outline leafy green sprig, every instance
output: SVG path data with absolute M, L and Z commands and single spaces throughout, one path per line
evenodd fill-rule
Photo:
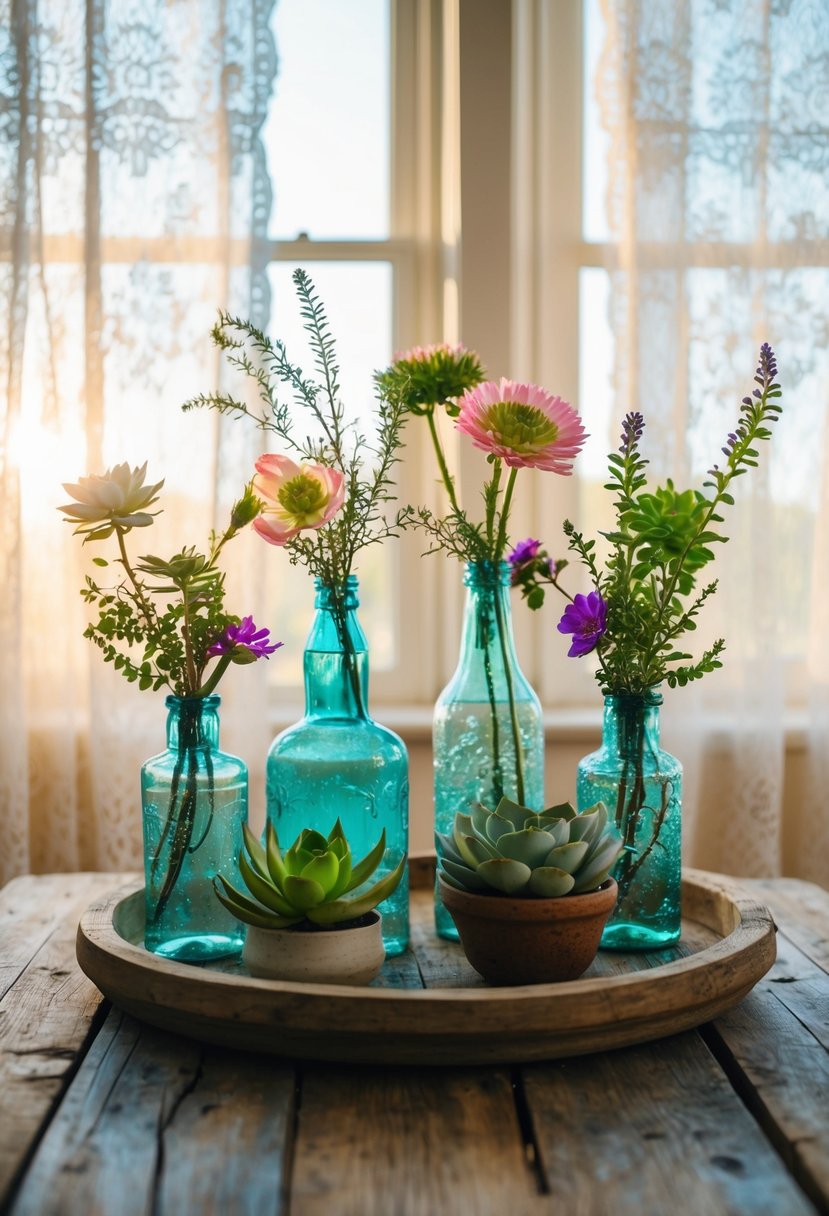
M 188 546 L 168 559 L 150 554 L 139 557 L 133 565 L 128 556 L 125 539 L 131 528 L 113 521 L 111 528 L 117 538 L 120 555 L 114 562 L 125 574 L 117 583 L 106 588 L 87 574 L 81 594 L 86 603 L 98 606 L 97 619 L 88 625 L 83 635 L 99 647 L 105 660 L 143 690 L 167 688 L 179 697 L 210 695 L 231 662 L 246 662 L 254 656 L 244 648 L 221 655 L 208 675 L 206 670 L 215 656 L 207 653 L 228 625 L 238 625 L 241 620 L 224 609 L 224 576 L 216 564 L 225 545 L 258 514 L 260 503 L 249 486 L 233 507 L 230 523 L 221 535 L 212 532 L 208 551 L 205 555 Z M 92 561 L 103 569 L 112 563 L 100 556 Z
M 207 407 L 232 416 L 249 418 L 263 431 L 272 432 L 300 460 L 338 469 L 345 479 L 344 507 L 317 532 L 296 535 L 283 544 L 292 564 L 303 565 L 331 591 L 344 588 L 360 551 L 399 534 L 415 515 L 409 506 L 389 512 L 387 505 L 396 499 L 392 473 L 402 441 L 405 407 L 398 398 L 382 399 L 378 402 L 376 435 L 370 439 L 345 421 L 336 351 L 325 310 L 306 271 L 296 269 L 293 278 L 319 381 L 306 377 L 300 368 L 289 360 L 282 340 L 273 341 L 249 321 L 222 312 L 213 330 L 213 341 L 224 351 L 229 363 L 254 381 L 261 408 L 253 409 L 227 393 L 201 394 L 185 403 L 184 410 Z M 282 383 L 292 390 L 294 404 L 309 415 L 321 434 L 317 437 L 301 433 L 295 409 L 279 398 L 278 387 Z
M 581 561 L 606 608 L 606 627 L 596 627 L 597 679 L 605 693 L 642 695 L 664 680 L 670 687 L 683 686 L 721 667 L 725 641 L 719 638 L 696 660 L 679 646 L 681 637 L 696 630 L 699 612 L 718 587 L 715 580 L 696 591 L 698 573 L 714 559 L 713 545 L 728 541 L 718 527 L 724 522 L 722 508 L 733 505 L 732 482 L 759 462 L 758 443 L 771 439 L 771 427 L 781 412 L 777 367 L 772 349 L 762 345 L 752 394 L 743 398 L 737 423 L 722 449 L 726 463 L 712 466 L 701 490 L 678 491 L 670 479 L 650 493 L 646 488 L 646 460 L 639 449 L 645 423 L 640 413 L 630 413 L 624 418 L 619 452 L 610 453 L 607 489 L 614 494 L 615 528 L 602 534 L 612 547 L 603 568 L 597 562 L 595 540 L 585 538 L 569 520 L 563 525 L 569 548 Z M 545 584 L 558 586 L 555 562 L 549 570 L 544 552 L 516 572 L 516 580 L 532 609 L 541 606 Z

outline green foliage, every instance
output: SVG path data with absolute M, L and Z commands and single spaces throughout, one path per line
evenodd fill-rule
M 239 857 L 239 871 L 249 894 L 242 892 L 221 875 L 213 879 L 216 897 L 241 921 L 263 928 L 284 929 L 307 921 L 320 926 L 343 924 L 360 918 L 392 894 L 402 877 L 406 862 L 405 855 L 392 872 L 365 889 L 361 889 L 379 865 L 385 850 L 385 829 L 374 847 L 362 860 L 354 862 L 339 818 L 327 838 L 316 830 L 304 829 L 283 856 L 273 824 L 268 822 L 264 847 L 245 824 L 244 845 Z
M 213 690 L 230 662 L 244 662 L 250 652 L 221 656 L 208 677 L 206 670 L 212 659 L 206 652 L 229 624 L 239 624 L 240 618 L 226 612 L 224 605 L 224 577 L 215 564 L 223 547 L 258 512 L 258 501 L 248 487 L 232 509 L 230 525 L 221 536 L 211 535 L 209 552 L 203 555 L 190 546 L 166 559 L 149 553 L 130 563 L 124 539 L 129 530 L 114 522 L 107 533 L 117 535 L 120 555 L 114 564 L 121 567 L 124 576 L 111 587 L 103 587 L 87 575 L 81 594 L 86 603 L 97 606 L 97 617 L 83 633 L 130 683 L 137 683 L 141 690 L 167 688 L 177 696 L 205 695 Z M 97 557 L 94 564 L 108 569 L 110 562 Z
M 456 813 L 451 837 L 438 833 L 441 878 L 457 889 L 491 895 L 497 891 L 511 897 L 552 898 L 595 890 L 605 881 L 622 848 L 622 839 L 609 820 L 607 808 L 601 801 L 578 815 L 568 802 L 536 813 L 503 797 L 494 812 L 479 804 L 473 804 L 471 814 Z
M 389 513 L 388 506 L 395 498 L 392 473 L 401 444 L 405 405 L 400 401 L 379 400 L 376 436 L 367 437 L 345 422 L 335 345 L 324 308 L 306 271 L 297 268 L 293 278 L 319 381 L 313 380 L 289 360 L 283 341 L 273 341 L 248 321 L 222 313 L 213 331 L 213 340 L 224 352 L 230 364 L 256 383 L 260 406 L 258 412 L 226 393 L 202 394 L 184 404 L 183 409 L 207 407 L 232 416 L 250 418 L 261 430 L 274 433 L 298 460 L 338 469 L 345 478 L 345 501 L 343 507 L 324 527 L 310 534 L 301 532 L 283 545 L 292 564 L 301 564 L 333 591 L 344 586 L 360 550 L 399 534 L 414 514 L 408 507 Z M 302 411 L 310 416 L 320 435 L 311 438 L 296 420 Z M 298 411 L 279 397 L 279 385 L 289 388 Z
M 758 464 L 758 443 L 771 439 L 771 427 L 781 412 L 776 362 L 770 347 L 763 345 L 755 378 L 758 388 L 743 400 L 736 425 L 724 448 L 725 467 L 713 466 L 701 489 L 677 490 L 672 481 L 648 491 L 645 473 L 647 462 L 639 449 L 645 421 L 640 414 L 627 414 L 623 424 L 621 448 L 608 456 L 609 480 L 604 487 L 614 494 L 615 527 L 604 535 L 611 548 L 602 570 L 596 561 L 594 540 L 588 540 L 568 521 L 563 525 L 569 548 L 589 571 L 590 579 L 607 604 L 607 629 L 596 645 L 598 664 L 597 678 L 604 692 L 642 694 L 664 680 L 670 687 L 683 686 L 722 666 L 720 657 L 726 643 L 720 638 L 697 660 L 676 645 L 681 636 L 696 629 L 696 618 L 705 601 L 716 591 L 716 580 L 697 592 L 697 576 L 715 558 L 715 546 L 728 540 L 719 527 L 724 521 L 722 509 L 735 503 L 729 487 L 734 479 Z M 539 604 L 537 592 L 547 583 L 562 589 L 557 582 L 560 565 L 549 577 L 540 561 L 518 571 L 518 582 L 531 607 Z
M 462 510 L 454 510 L 444 517 L 436 517 L 428 508 L 422 507 L 417 510 L 415 524 L 428 534 L 431 540 L 428 554 L 444 551 L 456 556 L 459 560 L 477 562 L 490 560 L 490 551 L 484 525 L 469 520 Z

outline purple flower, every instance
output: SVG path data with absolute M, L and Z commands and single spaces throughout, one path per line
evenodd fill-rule
M 623 421 L 619 451 L 626 455 L 630 453 L 642 437 L 645 423 L 643 415 L 639 412 L 632 411 L 627 413 Z
M 507 557 L 507 561 L 513 566 L 517 566 L 537 558 L 541 545 L 541 541 L 531 538 L 527 538 L 517 544 L 513 550 Z
M 558 631 L 564 634 L 573 634 L 573 639 L 567 657 L 581 657 L 592 651 L 607 628 L 607 605 L 597 589 L 586 595 L 576 594 L 572 603 L 568 605 L 557 627 Z
M 238 647 L 242 647 L 257 658 L 266 657 L 282 646 L 283 642 L 269 643 L 269 629 L 265 628 L 257 630 L 252 616 L 247 616 L 238 624 L 229 623 L 221 634 L 211 645 L 206 652 L 206 658 L 232 654 Z
M 759 379 L 766 384 L 772 384 L 778 373 L 778 369 L 774 352 L 769 343 L 762 343 L 760 350 L 760 358 L 756 374 Z

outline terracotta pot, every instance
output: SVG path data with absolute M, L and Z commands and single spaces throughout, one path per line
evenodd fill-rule
M 616 902 L 617 883 L 610 877 L 595 892 L 544 899 L 467 893 L 450 886 L 440 878 L 440 894 L 456 925 L 468 961 L 492 985 L 514 985 L 574 980 L 585 972 L 596 955 L 604 926 Z
M 250 973 L 253 977 L 314 983 L 355 985 L 366 985 L 379 973 L 385 958 L 380 914 L 373 910 L 356 925 L 307 930 L 297 929 L 266 929 L 248 925 L 243 957 Z

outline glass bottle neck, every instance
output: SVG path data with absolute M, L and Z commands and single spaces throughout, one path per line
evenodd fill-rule
M 306 701 L 306 717 L 368 718 L 368 645 L 356 614 L 358 605 L 356 577 L 350 576 L 344 589 L 334 589 L 317 584 L 316 608 L 317 614 L 307 641 L 303 659 Z
M 169 750 L 176 751 L 187 748 L 197 747 L 218 749 L 219 741 L 219 720 L 218 711 L 221 698 L 217 695 L 202 697 L 179 697 L 170 695 L 165 699 L 168 711 L 167 726 L 167 745 Z
M 467 564 L 464 580 L 467 591 L 460 651 L 460 663 L 472 662 L 486 655 L 492 667 L 493 677 L 503 673 L 505 665 L 517 667 L 510 599 L 510 568 L 508 563 L 479 562 Z
M 634 759 L 645 750 L 653 751 L 659 748 L 659 740 L 661 695 L 655 690 L 645 696 L 622 694 L 606 695 L 604 703 L 603 732 L 603 745 L 609 751 L 627 759 Z

